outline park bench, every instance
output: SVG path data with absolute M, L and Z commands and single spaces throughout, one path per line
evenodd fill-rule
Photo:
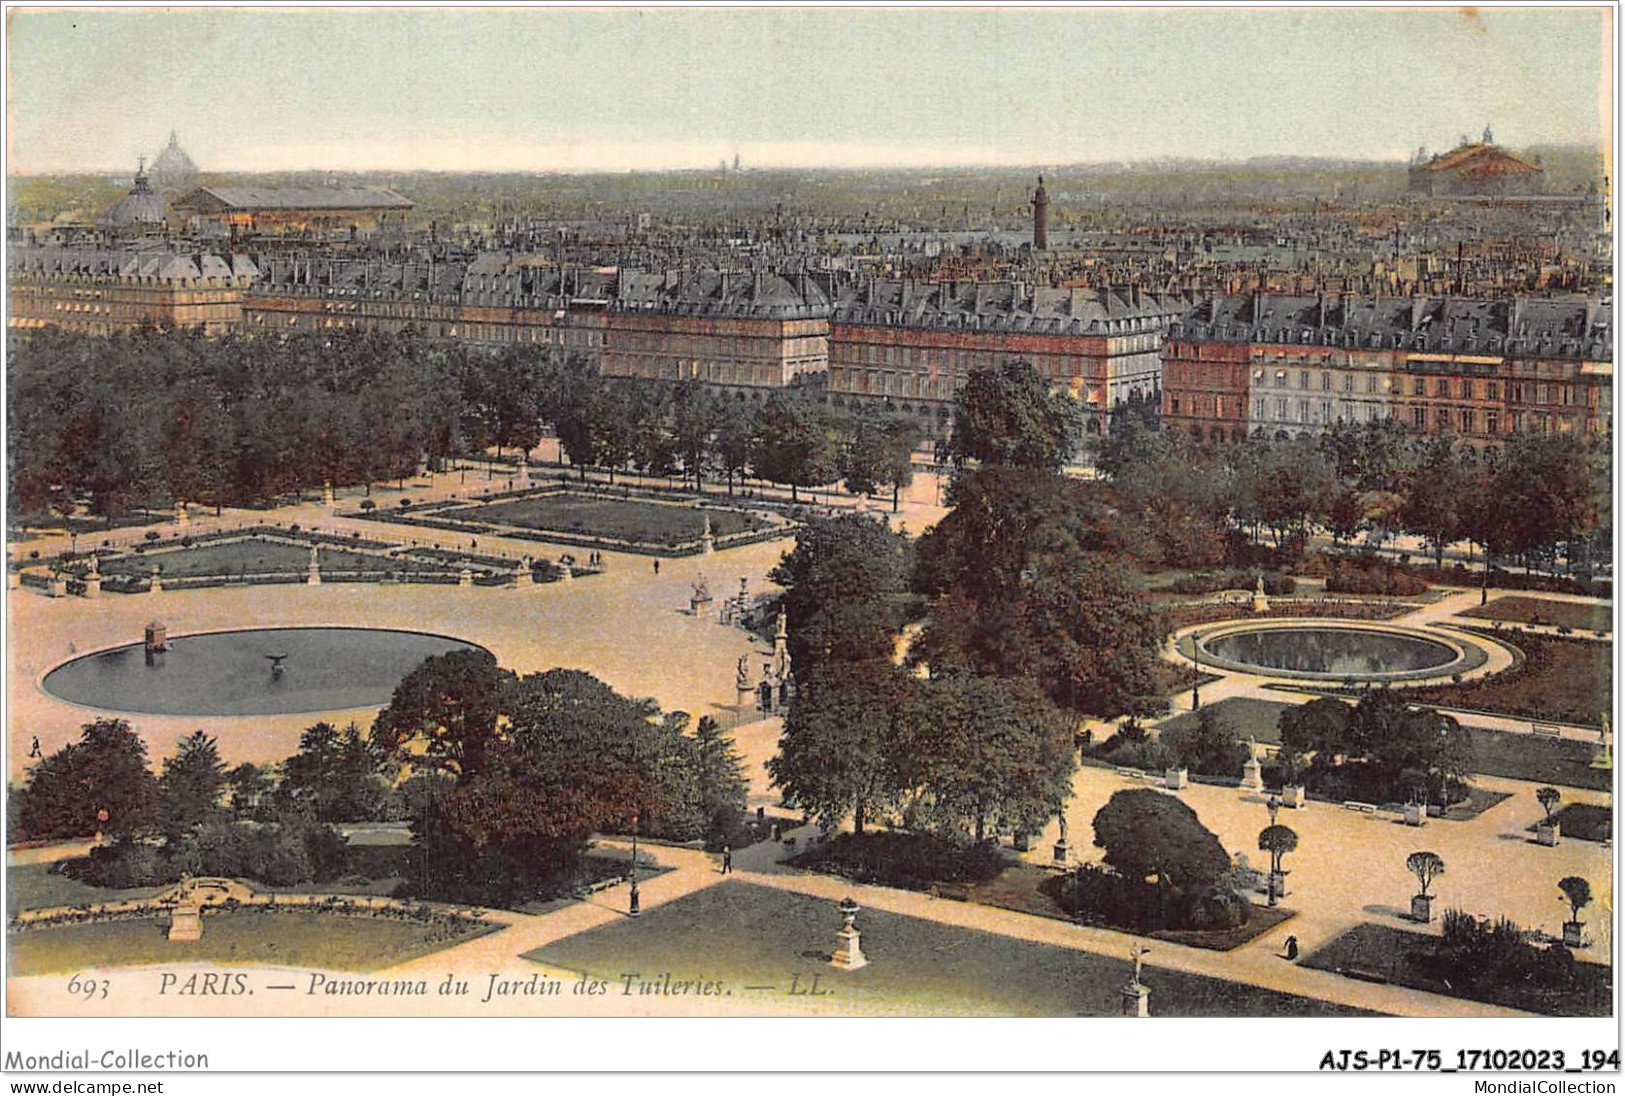
M 1375 814 L 1379 809 L 1377 805 L 1370 803 L 1350 800 L 1343 803 L 1342 806 L 1346 809 L 1363 813 L 1371 814 Z
M 1561 728 L 1551 724 L 1531 722 L 1531 733 L 1536 737 L 1548 739 L 1560 739 L 1562 735 Z
M 1116 774 L 1127 779 L 1143 780 L 1147 777 L 1143 770 L 1132 768 L 1123 768 L 1121 767 L 1116 769 Z

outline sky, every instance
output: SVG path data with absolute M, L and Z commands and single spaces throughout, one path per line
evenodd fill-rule
M 1181 157 L 1231 159 L 1283 155 L 1395 160 L 1426 146 L 1437 152 L 1491 124 L 1501 144 L 1603 143 L 1611 129 L 1611 15 L 1607 8 L 839 9 L 828 8 L 410 9 L 11 9 L 7 40 L 8 172 L 129 171 L 137 155 L 154 155 L 173 129 L 203 171 L 333 170 L 582 171 L 709 167 L 738 153 L 746 167 L 849 167 L 1090 163 Z

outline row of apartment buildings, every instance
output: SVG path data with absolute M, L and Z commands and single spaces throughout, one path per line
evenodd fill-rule
M 145 322 L 216 332 L 415 328 L 429 337 L 498 345 L 542 345 L 585 354 L 608 376 L 699 381 L 755 396 L 794 385 L 822 384 L 830 400 L 847 407 L 882 406 L 916 417 L 931 436 L 947 433 L 954 396 L 972 371 L 1022 359 L 1081 403 L 1089 433 L 1106 431 L 1111 408 L 1133 400 L 1158 400 L 1167 426 L 1207 440 L 1306 434 L 1336 423 L 1392 418 L 1419 429 L 1486 441 L 1516 431 L 1598 432 L 1611 422 L 1612 309 L 1583 299 L 1482 300 L 1250 294 L 1191 300 L 1139 291 L 1051 288 L 1012 282 L 919 282 L 800 273 L 564 268 L 546 256 L 498 252 L 396 260 L 12 248 L 10 278 L 12 327 L 58 326 L 100 335 Z
M 1496 301 L 1431 298 L 1288 297 L 1256 294 L 1210 298 L 1169 325 L 1162 363 L 1163 424 L 1204 440 L 1232 440 L 1257 433 L 1274 438 L 1312 434 L 1339 422 L 1360 423 L 1392 419 L 1418 431 L 1453 434 L 1483 443 L 1521 432 L 1601 433 L 1611 424 L 1612 348 L 1611 307 L 1595 300 L 1514 298 Z

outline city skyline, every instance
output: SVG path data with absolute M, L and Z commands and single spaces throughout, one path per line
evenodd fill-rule
M 529 9 L 516 11 L 20 10 L 10 24 L 10 174 L 124 171 L 178 130 L 196 161 L 208 171 L 648 171 L 708 168 L 739 155 L 747 167 L 924 168 L 1284 157 L 1390 160 L 1448 147 L 1490 125 L 1506 145 L 1588 144 L 1606 149 L 1611 128 L 1611 11 L 1598 7 L 1554 9 L 976 10 Z M 1258 72 L 1263 44 L 1295 82 L 1291 97 Z

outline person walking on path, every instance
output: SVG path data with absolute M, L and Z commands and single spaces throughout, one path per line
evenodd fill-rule
M 40 741 L 36 734 L 32 739 L 31 749 L 28 756 L 31 758 L 37 758 L 42 757 L 42 753 Z
M 724 845 L 722 851 L 722 857 L 721 874 L 725 875 L 731 873 L 732 867 L 732 858 L 731 847 Z
M 653 562 L 653 573 L 658 576 L 660 572 L 660 560 L 656 558 Z
M 1290 961 L 1296 961 L 1299 955 L 1299 945 L 1296 935 L 1286 937 L 1285 946 L 1285 957 Z

